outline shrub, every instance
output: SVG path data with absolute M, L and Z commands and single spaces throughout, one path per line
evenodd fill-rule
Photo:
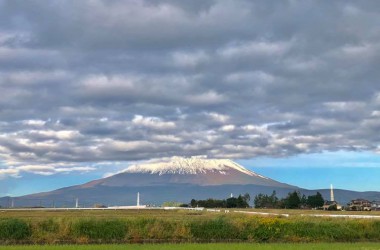
M 31 236 L 31 230 L 29 226 L 26 222 L 19 219 L 11 218 L 13 219 L 8 219 L 0 220 L 0 239 L 3 240 L 24 240 Z
M 270 217 L 264 218 L 266 217 L 262 218 L 258 218 L 258 221 L 251 233 L 249 238 L 254 241 L 259 242 L 263 242 L 274 241 L 278 240 L 283 236 L 284 232 L 284 223 L 280 220 L 276 218 Z
M 59 228 L 59 224 L 51 218 L 40 222 L 37 224 L 39 229 L 43 232 L 53 233 L 58 232 Z
M 106 241 L 119 240 L 123 239 L 126 235 L 127 230 L 126 223 L 121 220 L 107 220 L 85 219 L 81 219 L 73 223 L 72 228 L 72 234 L 77 237 L 81 238 L 82 237 L 86 237 L 93 240 L 104 240 Z
M 223 217 L 218 218 L 204 221 L 193 221 L 190 225 L 190 231 L 195 239 L 210 240 L 221 240 L 234 239 L 238 236 L 237 232 L 238 230 L 228 220 Z

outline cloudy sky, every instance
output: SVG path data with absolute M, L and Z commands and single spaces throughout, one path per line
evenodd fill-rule
M 173 156 L 207 155 L 211 157 L 235 159 L 249 168 L 285 182 L 310 188 L 321 188 L 333 183 L 338 183 L 338 187 L 359 190 L 380 190 L 380 185 L 374 176 L 380 176 L 380 1 L 339 1 L 197 0 L 189 1 L 157 0 L 90 0 L 42 1 L 0 0 L 0 195 L 11 194 L 15 195 L 50 189 L 79 183 L 119 171 L 134 162 Z M 364 186 L 352 186 L 352 181 L 360 176 L 366 180 Z

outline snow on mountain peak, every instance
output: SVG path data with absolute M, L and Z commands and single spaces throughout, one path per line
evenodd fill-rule
M 173 157 L 168 161 L 153 163 L 140 164 L 132 165 L 125 170 L 126 173 L 146 173 L 163 175 L 164 174 L 204 174 L 210 172 L 218 172 L 221 174 L 227 174 L 229 169 L 233 169 L 248 175 L 253 176 L 259 177 L 267 179 L 266 177 L 259 175 L 252 171 L 248 170 L 242 166 L 228 159 L 208 159 L 204 157 L 195 156 L 195 157 L 186 158 L 180 157 Z

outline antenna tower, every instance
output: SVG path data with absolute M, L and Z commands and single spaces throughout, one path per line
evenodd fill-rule
M 334 194 L 333 186 L 331 183 L 330 188 L 330 199 L 331 201 L 335 201 Z

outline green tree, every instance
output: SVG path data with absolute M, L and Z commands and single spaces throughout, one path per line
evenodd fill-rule
M 239 195 L 237 198 L 233 197 L 226 199 L 220 200 L 216 199 L 212 199 L 210 198 L 206 200 L 198 200 L 192 199 L 190 202 L 190 206 L 193 207 L 217 208 L 244 208 L 249 207 L 249 206 L 248 202 L 250 198 L 248 193 L 244 195 Z
M 303 206 L 303 207 L 307 205 L 307 199 L 305 195 L 303 194 L 300 200 L 300 205 Z
M 249 207 L 249 205 L 245 196 L 243 196 L 239 195 L 236 201 L 237 202 L 236 207 L 241 208 L 245 208 Z
M 315 208 L 322 207 L 324 204 L 324 199 L 320 193 L 318 192 L 317 191 L 316 195 L 314 195 L 308 196 L 307 201 L 307 205 L 313 208 Z
M 270 196 L 269 196 L 261 193 L 255 196 L 254 201 L 254 207 L 257 208 L 279 208 L 280 206 L 279 200 L 276 195 L 276 193 L 274 190 Z
M 299 192 L 295 191 L 290 193 L 289 193 L 287 197 L 284 199 L 284 203 L 286 208 L 294 209 L 299 208 L 301 204 L 301 200 Z
M 254 201 L 254 207 L 257 208 L 263 208 L 264 204 L 263 206 L 263 199 L 264 201 L 263 196 L 265 196 L 261 193 L 259 193 L 259 194 L 255 196 Z
M 274 208 L 278 207 L 278 202 L 279 200 L 277 196 L 276 197 L 276 192 L 274 189 L 273 191 L 270 197 L 269 196 L 269 201 L 271 205 L 272 208 Z
M 227 208 L 236 208 L 238 203 L 237 198 L 233 197 L 230 197 L 232 198 L 228 198 L 226 201 L 226 204 Z
M 243 196 L 244 201 L 247 203 L 249 203 L 251 199 L 250 195 L 248 194 L 250 193 L 245 193 Z
M 191 207 L 196 207 L 197 205 L 197 201 L 194 199 L 192 199 L 190 203 Z
M 179 207 L 184 203 L 172 201 L 167 201 L 163 203 L 162 206 L 165 207 Z

